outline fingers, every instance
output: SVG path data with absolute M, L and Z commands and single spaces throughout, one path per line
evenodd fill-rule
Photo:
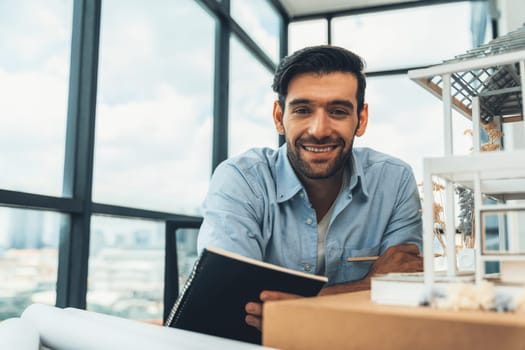
M 247 314 L 245 317 L 245 322 L 249 325 L 261 330 L 262 326 L 263 308 L 263 304 L 256 302 L 248 302 L 245 306 L 245 310 Z M 293 299 L 300 298 L 301 296 L 294 294 L 287 293 L 275 291 L 262 291 L 259 297 L 262 302 L 282 300 Z
M 419 249 L 417 245 L 413 244 L 401 244 L 403 245 L 391 246 L 376 260 L 369 273 L 370 276 L 392 272 L 419 272 L 423 271 L 423 260 L 419 253 Z
M 245 316 L 245 322 L 249 325 L 253 327 L 254 327 L 260 331 L 262 328 L 262 318 L 260 317 L 256 317 L 252 315 L 249 314 Z
M 269 301 L 276 301 L 281 300 L 296 299 L 301 297 L 301 296 L 294 294 L 275 291 L 262 291 L 260 294 L 260 300 L 264 302 Z
M 259 330 L 263 329 L 262 328 L 262 318 L 260 317 L 256 317 L 252 315 L 246 315 L 246 317 L 244 317 L 244 323 L 245 321 L 247 325 L 257 328 Z
M 401 252 L 409 254 L 419 255 L 419 249 L 417 245 L 415 244 L 402 244 L 398 245 L 392 246 L 387 249 L 384 254 L 392 254 L 396 252 Z
M 405 258 L 400 265 L 398 269 L 398 271 L 392 271 L 395 272 L 422 272 L 423 270 L 423 259 L 421 256 L 417 255 L 417 256 L 410 255 L 405 257 Z
M 262 324 L 262 305 L 261 303 L 253 302 L 248 302 L 245 306 L 245 310 L 247 314 L 245 317 L 245 322 L 249 325 L 261 330 Z
M 245 310 L 247 314 L 259 317 L 262 316 L 262 304 L 260 303 L 252 302 L 248 302 L 245 306 Z

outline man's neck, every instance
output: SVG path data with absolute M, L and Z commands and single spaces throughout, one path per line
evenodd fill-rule
M 324 179 L 318 179 L 300 178 L 305 188 L 313 208 L 315 209 L 318 223 L 323 218 L 330 208 L 339 194 L 343 181 L 344 170 L 342 169 L 332 177 Z

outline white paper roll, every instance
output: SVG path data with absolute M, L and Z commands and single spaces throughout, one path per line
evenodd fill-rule
M 11 318 L 0 322 L 0 349 L 5 350 L 38 350 L 40 346 L 39 333 L 33 324 L 29 321 L 18 318 Z
M 83 310 L 71 308 L 63 309 L 41 304 L 33 304 L 26 309 L 21 317 L 35 324 L 40 334 L 42 344 L 54 350 L 113 350 L 117 349 L 136 350 L 152 349 L 161 350 L 185 349 L 192 350 L 223 349 L 241 350 L 260 349 L 264 347 L 212 336 L 167 327 L 159 326 Z

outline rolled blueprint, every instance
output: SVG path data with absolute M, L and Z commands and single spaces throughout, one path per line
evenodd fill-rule
M 39 350 L 40 345 L 39 334 L 32 322 L 18 318 L 11 318 L 0 322 L 0 349 L 5 350 Z
M 202 350 L 224 348 L 235 350 L 262 349 L 261 346 L 241 342 L 177 329 L 154 325 L 103 314 L 72 308 L 63 309 L 41 304 L 33 304 L 24 311 L 21 318 L 34 324 L 38 330 L 42 344 L 54 350 L 112 350 L 116 349 L 137 350 L 149 349 L 164 350 L 182 349 L 195 350 Z

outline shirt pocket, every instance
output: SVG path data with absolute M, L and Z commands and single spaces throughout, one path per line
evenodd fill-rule
M 359 249 L 348 248 L 344 250 L 343 260 L 343 266 L 345 266 L 344 273 L 344 277 L 346 281 L 354 281 L 359 280 L 365 277 L 368 273 L 370 268 L 373 264 L 374 260 L 370 261 L 366 261 L 348 262 L 347 259 L 349 258 L 366 257 L 377 256 L 379 252 L 381 243 L 369 248 L 365 248 Z

